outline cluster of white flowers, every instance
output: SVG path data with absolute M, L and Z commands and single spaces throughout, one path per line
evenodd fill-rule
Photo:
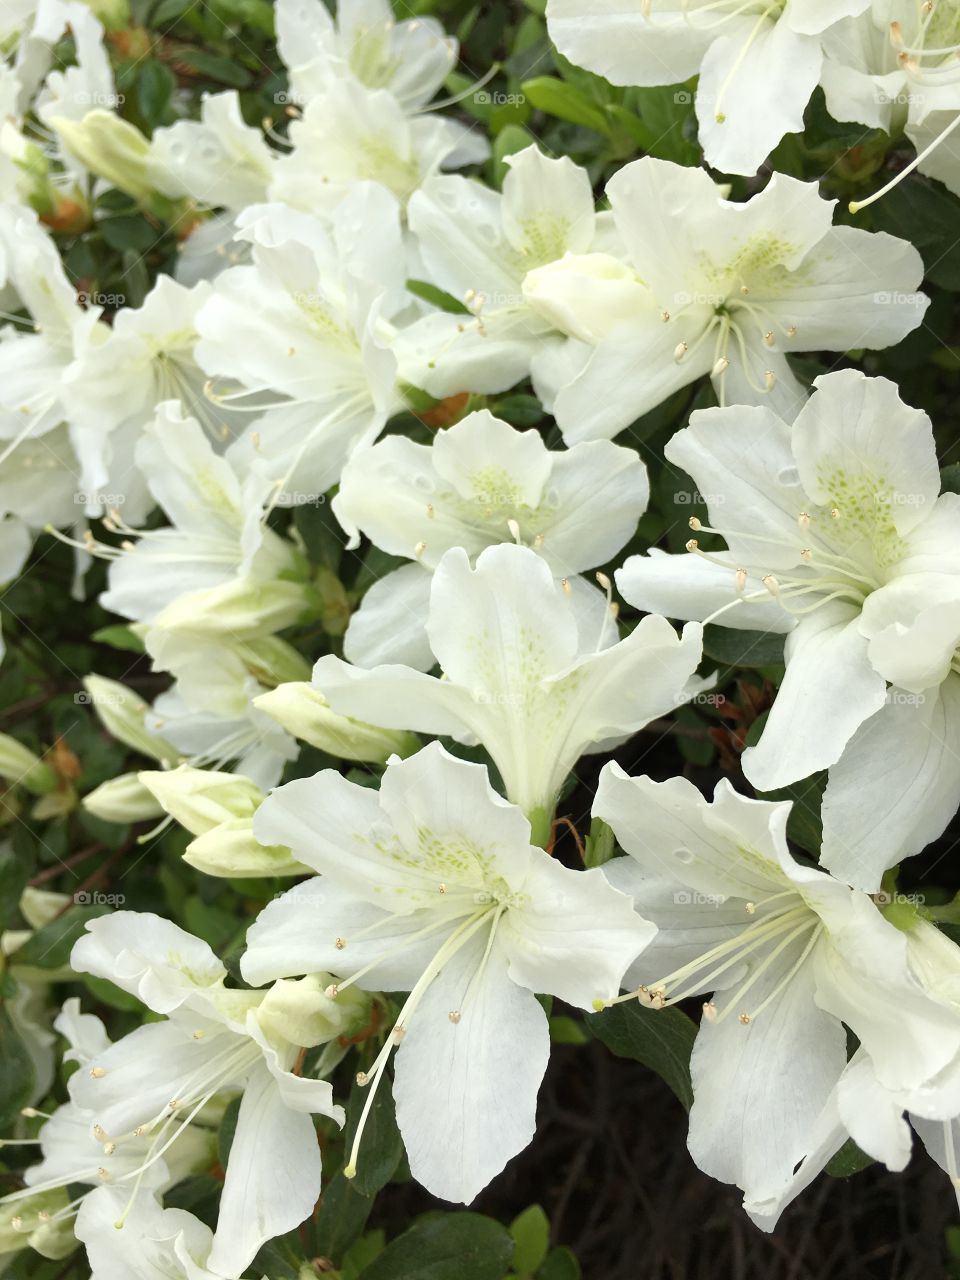
M 292 121 L 283 137 L 244 124 L 234 91 L 206 97 L 201 118 L 142 134 L 120 116 L 99 20 L 76 0 L 17 4 L 12 57 L 0 69 L 0 280 L 11 321 L 0 333 L 0 578 L 15 579 L 45 528 L 110 563 L 101 606 L 122 618 L 170 686 L 150 705 L 130 688 L 90 672 L 85 696 L 141 765 L 85 797 L 90 812 L 116 822 L 175 820 L 192 834 L 185 860 L 207 876 L 290 878 L 248 930 L 237 984 L 206 943 L 153 914 L 119 911 L 91 921 L 70 966 L 130 992 L 153 1016 L 118 1042 L 71 997 L 56 1021 L 77 1066 L 66 1103 L 45 1120 L 24 1189 L 0 1199 L 0 1248 L 16 1239 L 56 1258 L 83 1241 L 96 1280 L 238 1280 L 264 1243 L 308 1218 L 321 1191 L 318 1135 L 345 1122 L 330 1078 L 387 993 L 406 993 L 380 1049 L 357 1076 L 367 1102 L 350 1136 L 347 1177 L 363 1164 L 365 1126 L 388 1067 L 411 1174 L 440 1198 L 467 1203 L 530 1141 L 550 1044 L 543 995 L 591 1013 L 630 999 L 655 1012 L 699 994 L 706 1001 L 692 1059 L 691 1156 L 706 1173 L 741 1188 L 747 1213 L 766 1230 L 848 1139 L 893 1170 L 907 1163 L 911 1126 L 960 1188 L 960 951 L 917 906 L 890 898 L 888 870 L 941 835 L 960 802 L 960 496 L 942 492 L 931 422 L 888 381 L 845 368 L 804 384 L 790 355 L 893 346 L 923 322 L 922 261 L 908 241 L 839 225 L 817 185 L 778 175 L 740 204 L 704 170 L 644 157 L 616 171 L 599 212 L 587 169 L 531 146 L 509 157 L 501 192 L 451 170 L 484 160 L 486 139 L 434 108 L 458 48 L 433 19 L 394 22 L 386 0 L 342 0 L 335 20 L 319 0 L 277 0 L 276 17 Z M 564 56 L 623 85 L 676 84 L 700 72 L 697 108 L 708 163 L 751 176 L 822 85 L 834 117 L 908 132 L 922 167 L 960 193 L 960 13 L 949 0 L 640 0 L 548 0 L 548 30 Z M 786 634 L 785 676 L 743 774 L 762 796 L 826 770 L 821 869 L 790 853 L 786 801 L 746 798 L 721 781 L 711 802 L 682 777 L 657 782 L 604 764 L 592 809 L 628 855 L 579 871 L 551 857 L 561 790 L 584 754 L 606 753 L 712 687 L 703 624 Z M 112 185 L 163 216 L 198 219 L 176 273 L 113 318 L 78 296 L 34 199 L 39 182 L 61 215 Z M 719 406 L 696 411 L 665 453 L 707 496 L 710 526 L 693 517 L 686 554 L 627 554 L 614 581 L 642 620 L 624 629 L 604 572 L 634 538 L 650 494 L 639 452 L 611 439 L 684 386 L 709 377 Z M 285 632 L 323 617 L 326 591 L 284 509 L 323 504 L 345 539 L 407 561 L 376 580 L 346 624 L 342 652 L 310 665 Z M 422 445 L 386 425 L 422 398 L 504 393 L 527 378 L 561 430 L 563 449 L 476 408 Z M 241 1096 L 215 1231 L 162 1198 L 184 1174 L 206 1167 L 227 1100 Z M 304 743 L 377 768 L 378 788 L 328 770 L 278 785 Z M 52 47 L 70 29 L 78 65 L 48 74 Z

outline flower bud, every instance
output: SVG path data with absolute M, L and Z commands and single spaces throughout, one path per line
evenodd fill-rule
M 22 786 L 36 795 L 44 795 L 57 788 L 58 780 L 55 770 L 27 747 L 8 735 L 0 734 L 0 775 L 12 785 Z
M 68 1214 L 51 1222 L 58 1212 L 67 1208 L 70 1199 L 65 1188 L 56 1188 L 48 1191 L 39 1191 L 20 1200 L 0 1202 L 0 1254 L 12 1253 L 29 1246 L 46 1259 L 58 1260 L 67 1257 L 76 1247 L 72 1217 Z
M 170 771 L 142 771 L 138 776 L 140 784 L 155 800 L 161 810 L 167 813 L 195 836 L 204 835 L 224 823 L 237 819 L 250 819 L 264 798 L 264 793 L 250 779 L 237 774 L 201 769 L 183 765 Z
M 81 806 L 96 817 L 106 821 L 125 824 L 155 819 L 162 816 L 164 811 L 154 796 L 140 781 L 136 773 L 125 773 L 100 785 L 83 798 Z
M 350 987 L 335 998 L 325 993 L 333 979 L 327 974 L 313 974 L 297 980 L 283 979 L 276 981 L 267 992 L 257 1011 L 257 1020 L 269 1039 L 306 1047 L 313 1047 L 327 1042 L 341 1035 L 350 1035 L 361 1029 L 369 1020 L 371 997 L 366 993 Z
M 84 680 L 85 694 L 77 694 L 77 701 L 91 703 L 104 726 L 117 740 L 137 751 L 160 761 L 175 762 L 179 757 L 178 751 L 158 735 L 146 730 L 144 718 L 150 707 L 143 699 L 123 684 L 91 673 Z
M 79 121 L 60 116 L 52 118 L 50 123 L 62 140 L 67 150 L 89 171 L 145 205 L 152 205 L 155 193 L 151 169 L 151 150 L 149 141 L 136 127 L 113 112 L 98 108 L 89 112 Z
M 651 292 L 633 270 L 610 255 L 598 253 L 580 255 L 568 254 L 556 261 L 533 270 L 525 277 L 522 288 L 527 303 L 552 326 L 571 337 L 596 345 L 619 324 L 650 313 L 653 303 Z
M 408 732 L 381 729 L 333 712 L 321 692 L 307 682 L 291 682 L 253 699 L 254 706 L 268 715 L 295 737 L 336 757 L 348 760 L 382 764 L 393 754 L 405 757 L 419 749 L 420 743 L 416 735 Z
M 283 846 L 264 846 L 254 838 L 251 818 L 236 818 L 222 823 L 193 840 L 184 852 L 183 860 L 196 869 L 208 875 L 225 878 L 260 878 L 312 875 L 312 870 L 295 860 L 290 850 Z
M 295 624 L 307 610 L 311 602 L 310 593 L 303 582 L 277 578 L 267 581 L 241 576 L 215 588 L 189 593 L 174 600 L 158 614 L 151 625 L 153 629 L 217 635 L 232 640 L 247 640 L 267 635 Z

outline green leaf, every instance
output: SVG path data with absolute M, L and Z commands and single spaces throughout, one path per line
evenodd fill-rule
M 22 1107 L 29 1102 L 35 1083 L 35 1070 L 31 1056 L 18 1030 L 13 1023 L 5 1006 L 0 1005 L 0 1132 L 9 1133 Z
M 659 1010 L 649 1010 L 632 1001 L 615 1005 L 600 1013 L 587 1015 L 585 1022 L 587 1029 L 617 1056 L 638 1061 L 655 1071 L 667 1084 L 687 1110 L 692 1105 L 693 1095 L 690 1073 L 690 1057 L 697 1030 L 693 1021 L 677 1007 L 670 1007 Z
M 464 304 L 448 293 L 431 283 L 414 279 L 407 279 L 406 284 L 407 291 L 443 311 L 454 314 L 470 314 L 469 310 Z
M 838 1178 L 847 1178 L 861 1171 L 874 1163 L 873 1158 L 865 1154 L 852 1139 L 848 1139 L 826 1165 L 826 1170 L 829 1175 Z
M 84 934 L 87 921 L 103 915 L 111 909 L 109 905 L 75 906 L 32 934 L 9 958 L 10 965 L 22 965 L 49 970 L 67 966 L 74 943 Z
M 549 1245 L 550 1224 L 546 1214 L 540 1205 L 532 1205 L 515 1218 L 509 1227 L 514 1243 L 513 1269 L 522 1275 L 531 1275 L 536 1272 L 546 1258 Z
M 145 653 L 145 647 L 142 638 L 135 634 L 128 625 L 116 624 L 101 628 L 92 634 L 92 640 L 118 650 L 139 653 Z
M 361 1280 L 502 1280 L 513 1259 L 514 1243 L 508 1231 L 498 1222 L 474 1213 L 456 1212 L 422 1219 L 391 1243 L 377 1259 L 361 1273 Z
M 557 118 L 589 128 L 603 135 L 608 135 L 610 127 L 609 122 L 602 109 L 590 101 L 585 95 L 568 83 L 555 77 L 538 77 L 524 82 L 522 86 L 523 93 L 534 107 Z
M 373 1196 L 387 1183 L 396 1171 L 403 1155 L 403 1143 L 396 1123 L 395 1110 L 390 1079 L 386 1075 L 381 1082 L 370 1110 L 364 1132 L 353 1185 L 362 1195 Z M 345 1134 L 345 1149 L 351 1148 L 361 1114 L 370 1090 L 355 1084 L 348 1101 Z
M 122 214 L 103 219 L 96 224 L 105 242 L 116 251 L 132 250 L 143 253 L 154 247 L 162 237 L 158 230 L 139 214 Z
M 192 0 L 162 0 L 152 15 L 152 24 L 155 29 L 162 30 L 175 22 L 192 4 Z
M 148 60 L 139 69 L 136 86 L 137 104 L 144 120 L 151 130 L 162 122 L 165 114 L 169 108 L 173 92 L 176 86 L 176 77 L 168 67 L 156 60 Z
M 579 1021 L 566 1015 L 550 1016 L 549 1023 L 550 1038 L 553 1043 L 577 1045 L 587 1043 L 588 1039 Z
M 380 1229 L 367 1233 L 351 1246 L 344 1257 L 341 1271 L 343 1280 L 357 1280 L 363 1269 L 382 1253 L 386 1242 L 385 1233 Z
M 538 426 L 544 420 L 544 412 L 539 400 L 535 396 L 516 394 L 497 399 L 491 406 L 491 411 L 498 417 L 506 421 L 515 427 L 522 429 Z
M 584 863 L 587 868 L 592 868 L 603 865 L 611 860 L 615 856 L 616 842 L 612 828 L 601 818 L 594 816 L 591 822 L 590 830 L 586 838 L 584 849 Z
M 944 492 L 960 493 L 960 463 L 953 463 L 941 469 L 941 487 Z
M 538 1280 L 581 1280 L 581 1270 L 579 1262 L 571 1250 L 565 1247 L 560 1247 L 551 1251 L 547 1259 L 538 1273 Z
M 772 792 L 758 793 L 759 798 L 769 801 L 792 801 L 792 806 L 787 825 L 787 837 L 818 860 L 820 856 L 822 841 L 822 820 L 821 813 L 823 794 L 826 786 L 827 774 L 823 772 Z
M 362 1234 L 374 1203 L 373 1198 L 363 1194 L 343 1175 L 342 1171 L 338 1171 L 324 1189 L 315 1221 L 315 1242 L 317 1252 L 339 1264 L 345 1253 Z
M 704 629 L 703 648 L 705 656 L 724 665 L 754 668 L 783 664 L 785 636 L 779 633 L 738 630 L 720 626 L 709 625 Z
M 232 87 L 245 88 L 251 84 L 252 80 L 251 72 L 228 57 L 200 50 L 177 48 L 177 61 L 195 69 L 211 79 Z
M 21 851 L 15 850 L 12 845 L 2 845 L 0 849 L 0 930 L 4 927 L 17 909 L 22 894 L 31 872 L 31 866 L 27 856 Z

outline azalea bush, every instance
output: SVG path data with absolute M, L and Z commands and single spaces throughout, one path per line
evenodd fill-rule
M 0 1273 L 16 1280 L 655 1280 L 656 1276 L 960 1276 L 960 482 L 955 403 L 960 383 L 960 10 L 955 0 L 395 0 L 23 0 L 1 14 L 0 329 L 0 799 Z

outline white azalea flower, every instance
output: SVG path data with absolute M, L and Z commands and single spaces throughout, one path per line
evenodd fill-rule
M 960 497 L 942 493 L 931 426 L 926 414 L 903 405 L 893 384 L 847 370 L 819 378 L 816 393 L 791 427 L 761 408 L 700 412 L 666 447 L 666 457 L 697 480 L 717 528 L 695 527 L 724 536 L 729 550 L 713 554 L 692 539 L 689 557 L 631 557 L 617 576 L 618 587 L 631 604 L 679 617 L 756 626 L 755 601 L 765 600 L 764 625 L 770 625 L 770 604 L 783 610 L 771 629 L 787 630 L 786 673 L 758 744 L 743 753 L 744 772 L 755 786 L 767 792 L 834 765 L 824 807 L 824 864 L 867 891 L 878 889 L 883 870 L 938 836 L 960 802 L 960 681 L 953 672 L 960 635 Z
M 786 1206 L 810 1184 L 849 1137 L 863 1151 L 896 1172 L 905 1168 L 911 1156 L 913 1129 L 932 1157 L 948 1175 L 960 1199 L 960 1058 L 955 1058 L 928 1082 L 914 1089 L 884 1087 L 869 1056 L 861 1048 L 850 1061 L 823 1107 L 809 1151 L 779 1196 L 744 1205 L 755 1222 L 765 1230 L 772 1230 Z M 905 934 L 908 963 L 927 994 L 960 1017 L 960 948 L 923 917 L 913 904 L 885 895 Z
M 5 508 L 40 526 L 49 521 L 74 520 L 83 512 L 73 499 L 80 487 L 79 471 L 93 462 L 80 440 L 67 433 L 68 407 L 63 399 L 65 370 L 101 331 L 99 307 L 84 311 L 67 277 L 56 247 L 31 210 L 22 207 L 0 206 L 0 278 L 15 291 L 16 305 L 28 311 L 33 332 L 6 325 L 0 335 L 0 498 Z M 34 472 L 40 489 L 38 505 L 33 493 Z
M 331 507 L 356 546 L 360 530 L 379 548 L 414 562 L 383 577 L 367 592 L 345 635 L 344 650 L 350 661 L 367 666 L 394 660 L 426 671 L 435 662 L 425 630 L 432 572 L 450 547 L 462 546 L 472 558 L 489 545 L 512 540 L 531 547 L 545 559 L 557 579 L 568 579 L 577 592 L 596 590 L 576 575 L 611 558 L 633 534 L 650 495 L 646 471 L 637 454 L 604 441 L 585 443 L 559 453 L 547 449 L 538 431 L 520 432 L 483 410 L 468 415 L 453 427 L 437 433 L 430 448 L 393 435 L 350 459 Z
M 321 0 L 277 0 L 276 13 L 278 52 L 288 71 L 292 100 L 303 104 L 349 73 L 370 89 L 387 88 L 406 113 L 424 108 L 440 89 L 457 62 L 458 42 L 446 34 L 436 19 L 419 17 L 397 22 L 388 0 L 338 0 L 335 19 Z
M 924 273 L 921 257 L 909 241 L 832 224 L 833 202 L 821 199 L 817 185 L 774 174 L 766 188 L 745 203 L 730 202 L 706 172 L 647 157 L 621 168 L 606 186 L 617 228 L 626 245 L 632 280 L 611 259 L 573 259 L 530 274 L 523 285 L 526 298 L 559 329 L 593 342 L 596 348 L 558 393 L 554 410 L 567 442 L 614 435 L 684 386 L 710 374 L 721 405 L 765 403 L 789 420 L 800 409 L 808 394 L 788 365 L 787 353 L 891 346 L 919 325 L 929 301 L 918 289 Z M 585 274 L 594 282 L 586 292 L 579 283 Z
M 223 208 L 237 214 L 250 205 L 264 201 L 273 175 L 274 154 L 259 130 L 247 125 L 242 118 L 237 91 L 233 90 L 202 96 L 200 121 L 181 120 L 168 127 L 157 129 L 150 140 L 157 189 L 170 198 L 189 196 L 203 206 Z
M 509 157 L 502 194 L 462 177 L 436 177 L 426 184 L 410 202 L 409 217 L 430 281 L 466 305 L 471 315 L 438 312 L 422 318 L 399 336 L 397 350 L 404 379 L 440 398 L 468 390 L 488 393 L 506 390 L 530 374 L 540 399 L 548 406 L 562 374 L 569 376 L 570 347 L 549 318 L 543 319 L 525 297 L 523 285 L 528 272 L 570 254 L 586 255 L 616 246 L 609 213 L 596 215 L 590 175 L 566 157 L 553 160 L 533 145 Z
M 89 344 L 64 374 L 64 394 L 74 439 L 82 456 L 100 459 L 100 469 L 84 476 L 87 489 L 96 495 L 108 481 L 112 438 L 118 432 L 139 442 L 139 435 L 164 401 L 180 402 L 183 413 L 197 419 L 220 451 L 238 429 L 238 415 L 230 413 L 205 395 L 206 376 L 194 359 L 197 313 L 210 296 L 211 287 L 205 282 L 189 289 L 167 276 L 160 276 L 140 308 L 122 307 L 110 328 L 97 331 L 98 340 Z
M 802 131 L 805 108 L 820 79 L 823 62 L 822 33 L 843 17 L 864 12 L 871 0 L 667 0 L 646 0 L 631 9 L 619 0 L 547 0 L 548 32 L 562 54 L 574 63 L 602 75 L 615 84 L 653 86 L 683 82 L 700 73 L 696 101 L 701 141 L 707 163 L 722 172 L 753 175 L 786 133 Z
M 386 89 L 370 89 L 351 77 L 338 79 L 308 101 L 301 115 L 292 121 L 287 134 L 291 150 L 276 161 L 269 191 L 269 199 L 329 216 L 358 183 L 375 182 L 391 192 L 404 209 L 411 196 L 441 169 L 483 161 L 489 152 L 484 138 L 475 137 L 456 121 L 433 115 L 406 116 L 396 98 Z
M 264 525 L 263 508 L 273 488 L 268 481 L 216 455 L 199 424 L 174 401 L 161 404 L 154 420 L 145 428 L 135 453 L 154 497 L 172 523 L 172 527 L 137 531 L 113 512 L 110 527 L 140 539 L 119 549 L 94 545 L 93 549 L 111 558 L 108 589 L 100 598 L 104 607 L 155 629 L 226 635 L 236 641 L 289 626 L 304 612 L 306 601 L 301 560 L 293 546 Z
M 108 53 L 104 43 L 104 29 L 87 4 L 70 2 L 40 5 L 42 17 L 34 34 L 41 30 L 51 46 L 68 31 L 72 35 L 76 59 L 76 65 L 50 71 L 32 105 L 32 110 L 52 134 L 52 140 L 44 145 L 44 151 L 64 172 L 51 175 L 51 184 L 62 189 L 65 197 L 70 199 L 70 188 L 88 194 L 92 183 L 91 175 L 63 144 L 57 130 L 57 120 L 80 121 L 91 109 L 104 108 L 116 110 L 121 100 L 118 96 Z M 30 143 L 35 144 L 35 136 L 31 134 Z
M 531 828 L 521 812 L 493 792 L 484 767 L 455 760 L 435 742 L 413 757 L 388 764 L 378 793 L 329 771 L 284 785 L 264 801 L 254 818 L 255 832 L 265 843 L 282 843 L 322 874 L 270 904 L 251 927 L 241 968 L 251 982 L 326 969 L 342 975 L 330 990 L 338 995 L 351 987 L 408 991 L 396 1023 L 371 1068 L 357 1077 L 370 1091 L 349 1159 L 348 1173 L 356 1170 L 364 1125 L 393 1048 L 398 1045 L 394 1082 L 397 1116 L 413 1175 L 436 1196 L 468 1203 L 534 1135 L 536 1097 L 550 1051 L 546 1017 L 534 993 L 550 993 L 582 1009 L 616 990 L 624 970 L 653 932 L 597 871 L 571 872 L 530 844 Z
M 213 393 L 219 403 L 237 405 L 266 393 L 275 406 L 238 445 L 251 469 L 276 482 L 275 500 L 291 505 L 322 495 L 336 482 L 351 450 L 376 438 L 389 418 L 403 403 L 396 386 L 396 362 L 388 348 L 395 331 L 389 319 L 405 304 L 405 256 L 396 201 L 372 184 L 363 184 L 342 204 L 329 229 L 314 217 L 277 204 L 253 207 L 238 219 L 241 237 L 253 244 L 253 264 L 231 268 L 217 277 L 212 295 L 198 315 L 197 359 L 209 374 L 236 381 L 240 391 Z
M 146 1024 L 92 1058 L 89 1066 L 70 1078 L 71 1100 L 95 1116 L 95 1133 L 121 1154 L 127 1141 L 150 1137 L 150 1152 L 141 1169 L 159 1156 L 214 1097 L 223 1092 L 243 1092 L 221 1199 L 218 1222 L 206 1263 L 213 1272 L 232 1277 L 243 1273 L 264 1241 L 296 1227 L 312 1211 L 320 1189 L 320 1156 L 311 1112 L 343 1122 L 343 1109 L 333 1104 L 330 1083 L 291 1072 L 302 1045 L 320 1044 L 344 1029 L 336 1006 L 309 978 L 295 988 L 303 1003 L 299 1045 L 283 1037 L 273 1004 L 277 999 L 282 1013 L 289 992 L 230 990 L 223 986 L 225 971 L 207 945 L 171 923 L 148 913 L 121 912 L 89 922 L 87 935 L 76 943 L 70 960 L 74 969 L 104 977 L 133 993 L 167 1019 Z
M 76 1236 L 85 1246 L 93 1280 L 223 1280 L 223 1274 L 207 1268 L 214 1234 L 190 1212 L 173 1208 L 163 1209 L 151 1191 L 137 1192 L 128 1208 L 129 1194 L 115 1187 L 100 1187 L 85 1198 L 75 1224 Z
M 828 110 L 837 120 L 854 121 L 895 135 L 905 132 L 917 149 L 917 157 L 874 195 L 850 206 L 855 211 L 875 202 L 916 169 L 945 183 L 955 193 L 960 193 L 960 139 L 955 131 L 960 123 L 960 71 L 956 62 L 960 44 L 960 15 L 953 4 L 939 3 L 928 6 L 915 0 L 875 0 L 861 17 L 844 19 L 826 34 L 823 82 Z
M 647 617 L 621 641 L 611 611 L 597 592 L 580 601 L 555 580 L 546 561 L 529 548 L 505 543 L 482 550 L 473 568 L 464 549 L 451 547 L 434 571 L 426 633 L 444 676 L 437 678 L 401 665 L 378 666 L 367 672 L 328 654 L 317 662 L 312 679 L 335 711 L 389 728 L 408 728 L 483 744 L 499 770 L 508 797 L 536 822 L 538 834 L 545 837 L 562 785 L 582 754 L 607 748 L 613 740 L 622 740 L 691 697 L 703 684 L 693 678 L 701 655 L 701 627 L 691 623 L 680 637 L 662 617 Z
M 96 1115 L 70 1100 L 49 1115 L 35 1139 L 3 1140 L 2 1145 L 37 1145 L 41 1159 L 27 1168 L 23 1176 L 25 1188 L 0 1199 L 0 1214 L 12 1213 L 17 1229 L 29 1231 L 41 1227 L 67 1226 L 92 1189 L 107 1182 L 144 1184 L 160 1192 L 210 1164 L 216 1153 L 216 1133 L 197 1124 L 188 1124 L 178 1133 L 176 1142 L 158 1155 L 150 1137 L 136 1135 L 119 1145 L 110 1142 L 97 1122 Z M 69 998 L 54 1021 L 54 1027 L 69 1043 L 62 1058 L 87 1070 L 94 1059 L 110 1050 L 111 1042 L 100 1019 L 80 1011 L 79 999 Z M 129 972 L 141 959 L 127 954 L 121 957 Z M 66 1188 L 75 1186 L 88 1188 L 72 1199 L 63 1194 Z M 191 953 L 203 963 L 205 956 Z
M 147 727 L 173 744 L 191 764 L 220 768 L 232 760 L 234 769 L 265 789 L 277 783 L 285 765 L 297 757 L 299 749 L 293 737 L 255 702 L 284 679 L 308 677 L 310 668 L 291 647 L 275 637 L 246 641 L 223 635 L 198 635 L 175 627 L 171 630 L 157 629 L 147 632 L 146 643 L 155 670 L 168 672 L 176 678 L 172 688 L 158 696 L 146 718 Z M 183 606 L 187 617 L 192 606 Z
M 593 812 L 609 823 L 629 858 L 609 862 L 604 869 L 611 882 L 634 896 L 636 909 L 659 925 L 658 935 L 628 975 L 642 1002 L 656 1011 L 701 992 L 708 996 L 691 1063 L 694 1097 L 688 1142 L 695 1162 L 709 1175 L 740 1186 L 748 1204 L 778 1197 L 815 1140 L 819 1116 L 847 1063 L 845 1026 L 854 1032 L 885 1088 L 910 1090 L 924 1086 L 956 1058 L 960 1045 L 958 1012 L 929 994 L 911 965 L 906 936 L 885 918 L 868 896 L 792 859 L 784 834 L 790 805 L 747 800 L 722 780 L 711 804 L 687 780 L 676 778 L 659 785 L 648 778 L 629 778 L 616 764 L 608 764 L 602 772 Z

